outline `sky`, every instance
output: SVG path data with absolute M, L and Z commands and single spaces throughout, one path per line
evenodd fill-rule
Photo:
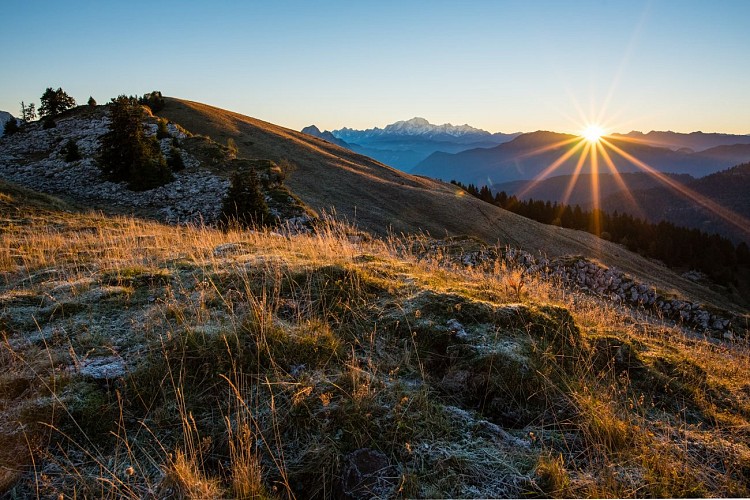
M 548 130 L 577 133 L 594 121 L 610 132 L 662 130 L 750 134 L 750 0 L 640 0 L 468 1 L 199 1 L 87 1 L 1 0 L 0 5 L 0 109 L 19 115 L 20 101 L 37 103 L 46 87 L 61 87 L 82 104 L 92 95 L 101 104 L 120 94 L 139 95 L 153 90 L 231 110 L 297 130 L 314 123 L 322 129 L 381 127 L 419 115 L 434 123 L 467 124 L 493 132 Z

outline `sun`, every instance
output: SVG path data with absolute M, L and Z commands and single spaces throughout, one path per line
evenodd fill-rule
M 603 128 L 598 125 L 589 125 L 580 135 L 590 143 L 594 144 L 599 142 L 600 138 L 606 134 Z

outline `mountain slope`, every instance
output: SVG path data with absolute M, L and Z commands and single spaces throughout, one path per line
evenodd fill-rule
M 699 229 L 708 233 L 718 233 L 737 241 L 750 242 L 750 227 L 741 228 L 728 222 L 695 202 L 667 186 L 660 185 L 649 189 L 642 189 L 631 192 L 640 210 L 652 221 L 665 220 L 682 226 Z M 750 220 L 750 162 L 686 183 L 688 188 L 741 216 Z M 632 213 L 632 203 L 626 194 L 618 192 L 604 199 L 601 206 L 606 210 Z
M 334 209 L 337 215 L 354 222 L 364 229 L 384 236 L 388 231 L 414 233 L 426 231 L 436 236 L 468 234 L 490 243 L 497 242 L 534 253 L 543 253 L 549 256 L 584 255 L 610 266 L 614 266 L 662 289 L 700 301 L 719 304 L 726 302 L 723 297 L 619 246 L 585 233 L 539 224 L 468 196 L 454 186 L 425 178 L 406 174 L 318 138 L 236 113 L 194 102 L 170 98 L 165 108 L 159 114 L 178 123 L 192 132 L 207 135 L 221 142 L 233 137 L 242 155 L 251 158 L 266 158 L 278 162 L 287 161 L 293 165 L 285 182 L 303 201 L 318 211 Z

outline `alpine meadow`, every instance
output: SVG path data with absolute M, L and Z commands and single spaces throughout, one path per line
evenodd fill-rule
M 750 4 L 739 0 L 602 2 L 338 2 L 111 2 L 100 5 L 43 1 L 0 5 L 3 79 L 0 88 L 0 344 L 0 498 L 215 498 L 270 499 L 750 497 L 750 99 L 747 93 Z

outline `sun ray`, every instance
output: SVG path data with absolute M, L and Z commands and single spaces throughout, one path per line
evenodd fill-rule
M 603 144 L 600 142 L 595 145 L 599 151 L 599 153 L 612 174 L 616 182 L 638 216 L 645 219 L 645 215 L 633 196 L 616 166 L 607 152 Z
M 599 108 L 599 114 L 597 118 L 600 121 L 603 117 L 608 115 L 607 110 L 618 86 L 622 78 L 624 71 L 628 64 L 636 47 L 636 42 L 644 28 L 650 9 L 650 4 L 645 5 L 640 18 L 634 29 L 619 65 L 616 73 L 609 88 L 607 95 Z
M 608 141 L 602 138 L 603 143 L 624 158 L 651 175 L 664 184 L 670 187 L 687 198 L 697 203 L 703 207 L 739 229 L 750 236 L 750 220 L 732 211 L 701 195 L 695 191 L 663 174 L 647 164 Z
M 561 147 L 572 143 L 581 140 L 581 137 L 577 136 L 573 136 L 572 138 L 566 139 L 538 148 L 526 153 L 517 156 L 517 158 L 524 158 L 533 156 L 552 150 L 557 149 Z
M 598 156 L 596 147 L 594 147 L 595 143 L 592 143 L 592 147 L 590 152 L 591 160 L 591 176 L 592 198 L 592 202 L 593 208 L 592 213 L 594 230 L 594 234 L 598 236 L 601 234 L 600 207 L 600 196 L 598 170 Z
M 563 197 L 561 201 L 562 205 L 567 205 L 573 190 L 577 182 L 586 159 L 589 155 L 592 144 L 585 141 L 585 147 L 580 157 L 573 173 L 567 187 Z
M 567 151 L 554 162 L 551 164 L 543 171 L 534 178 L 517 196 L 519 199 L 523 199 L 525 195 L 544 179 L 572 156 L 585 144 L 585 141 L 579 140 L 579 142 Z

